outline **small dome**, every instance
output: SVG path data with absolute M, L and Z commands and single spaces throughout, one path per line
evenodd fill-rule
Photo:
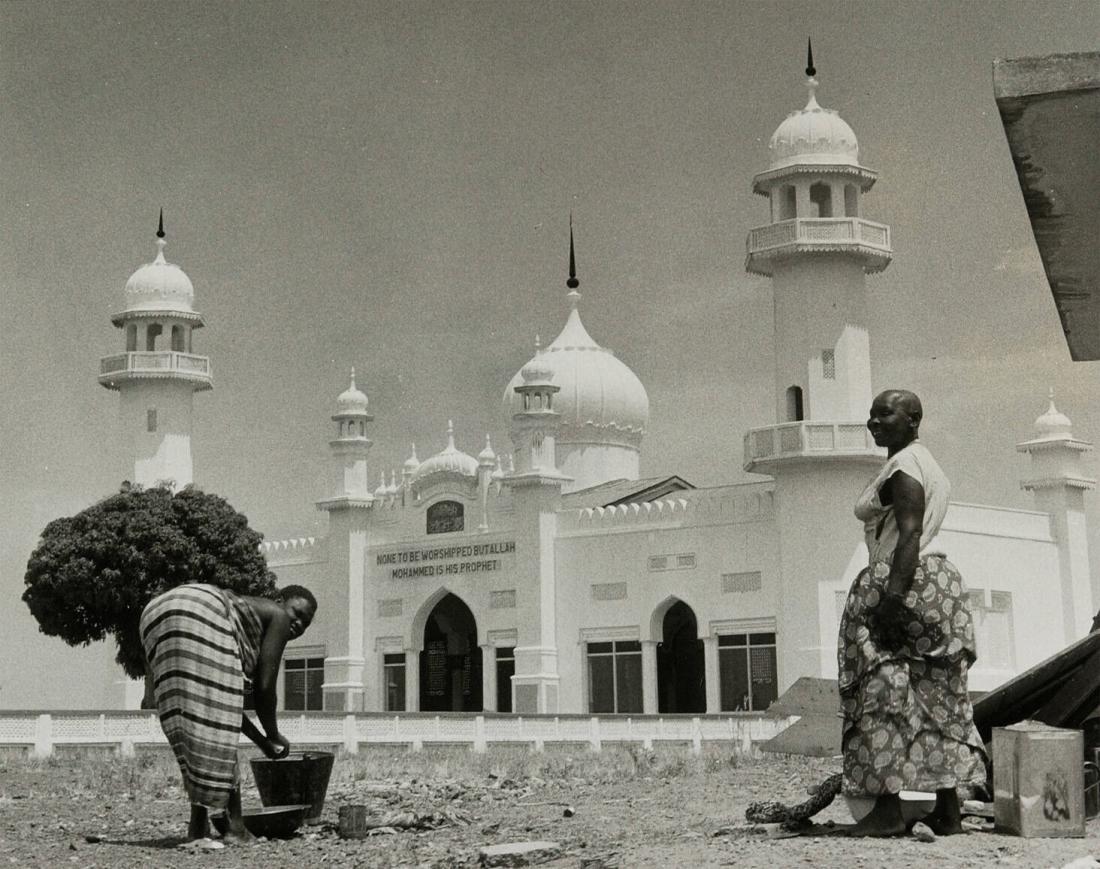
M 523 397 L 515 391 L 515 386 L 530 385 L 529 375 L 560 387 L 554 398 L 554 409 L 560 413 L 560 427 L 557 437 L 557 444 L 584 443 L 639 443 L 648 423 L 649 403 L 645 388 L 634 372 L 610 351 L 597 345 L 582 324 L 578 310 L 574 306 L 561 333 L 547 348 L 533 357 L 508 383 L 503 399 L 510 416 L 523 411 Z
M 350 377 L 350 387 L 337 397 L 337 414 L 344 416 L 362 416 L 367 414 L 368 402 L 367 396 L 355 386 L 355 371 L 352 367 Z
M 186 273 L 178 266 L 167 262 L 164 256 L 165 239 L 161 236 L 157 239 L 158 251 L 155 261 L 142 266 L 133 273 L 126 283 L 124 293 L 124 306 L 126 311 L 169 311 L 193 314 L 194 288 Z
M 448 444 L 443 450 L 420 463 L 413 477 L 412 483 L 421 483 L 428 477 L 438 474 L 452 474 L 470 477 L 476 477 L 478 470 L 478 463 L 475 458 L 457 449 L 454 444 L 453 423 L 449 422 L 448 427 Z
M 411 444 L 411 456 L 404 462 L 403 467 L 404 471 L 408 473 L 414 473 L 420 465 L 419 459 L 417 457 L 415 444 Z
M 1051 393 L 1048 410 L 1035 420 L 1035 427 L 1038 439 L 1050 439 L 1066 437 L 1072 437 L 1072 424 L 1070 419 L 1056 408 Z
M 496 455 L 491 446 L 490 436 L 487 433 L 485 447 L 478 455 L 478 461 L 480 465 L 487 465 L 491 466 L 495 463 L 497 459 Z
M 398 494 L 400 488 L 396 481 L 396 474 L 391 468 L 390 477 L 390 482 L 386 493 L 392 496 Z
M 385 478 L 385 474 L 384 470 L 381 474 L 380 483 L 373 493 L 375 498 L 383 498 L 387 497 L 389 493 Z
M 520 374 L 525 385 L 530 385 L 547 383 L 552 382 L 553 376 L 553 368 L 544 361 L 542 352 L 540 350 L 521 370 Z
M 502 458 L 498 455 L 496 458 L 496 464 L 494 469 L 491 474 L 491 479 L 496 480 L 502 479 L 505 475 L 502 463 Z
M 774 132 L 769 143 L 772 170 L 799 164 L 835 164 L 859 166 L 859 150 L 858 141 L 852 129 L 835 110 L 820 107 L 815 99 L 816 79 L 810 78 L 807 83 L 810 90 L 808 104 L 801 110 L 790 113 Z

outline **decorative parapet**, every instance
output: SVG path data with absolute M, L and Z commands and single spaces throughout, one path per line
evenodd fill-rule
M 271 567 L 305 563 L 323 560 L 325 555 L 323 548 L 326 538 L 310 536 L 304 537 L 262 542 L 259 548 Z
M 856 217 L 836 217 L 832 218 L 796 218 L 768 224 L 750 230 L 747 242 L 746 270 L 750 273 L 765 276 L 772 275 L 775 260 L 792 255 L 817 252 L 855 254 L 863 259 L 865 272 L 871 273 L 883 271 L 892 259 L 892 251 L 889 226 Z
M 212 378 L 209 357 L 174 351 L 148 351 L 144 352 L 129 352 L 101 358 L 101 369 L 98 379 L 99 383 L 109 389 L 119 389 L 118 383 L 130 380 L 171 378 L 192 381 L 196 390 L 212 389 Z
M 733 486 L 679 491 L 675 496 L 648 502 L 589 507 L 559 512 L 559 533 L 598 531 L 600 533 L 616 530 L 630 531 L 657 525 L 673 525 L 678 527 L 696 525 L 731 524 L 759 521 L 773 514 L 774 508 L 773 489 L 771 483 L 755 483 Z
M 885 452 L 876 446 L 865 424 L 861 422 L 801 421 L 751 429 L 744 436 L 744 470 L 757 473 L 773 473 L 775 462 L 803 459 L 864 459 L 877 462 L 885 458 Z

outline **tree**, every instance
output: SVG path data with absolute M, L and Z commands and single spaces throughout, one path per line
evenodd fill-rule
M 275 590 L 274 577 L 258 547 L 263 537 L 248 526 L 247 519 L 222 498 L 189 486 L 176 493 L 165 487 L 145 488 L 124 484 L 121 491 L 74 515 L 49 522 L 28 562 L 23 597 L 43 633 L 61 638 L 70 645 L 86 645 L 114 634 L 118 647 L 116 660 L 131 679 L 144 676 L 144 655 L 139 633 L 139 619 L 146 604 L 165 590 L 184 583 L 197 582 L 213 584 L 241 594 L 271 596 Z

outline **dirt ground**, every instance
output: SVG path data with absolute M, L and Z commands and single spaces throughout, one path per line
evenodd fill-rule
M 275 867 L 362 866 L 473 867 L 481 846 L 517 841 L 552 840 L 561 844 L 562 856 L 542 866 L 605 869 L 633 867 L 849 867 L 853 869 L 958 866 L 1058 867 L 1089 854 L 1100 855 L 1100 820 L 1089 823 L 1085 839 L 1024 839 L 977 831 L 933 841 L 777 837 L 777 828 L 748 824 L 743 815 L 752 800 L 777 799 L 793 803 L 805 799 L 805 788 L 837 769 L 835 762 L 783 756 L 746 758 L 715 751 L 696 759 L 685 751 L 648 752 L 609 748 L 601 754 L 549 752 L 539 757 L 438 752 L 343 755 L 337 758 L 321 825 L 306 827 L 291 840 L 260 840 L 256 844 L 201 851 L 181 848 L 188 810 L 175 765 L 163 752 L 131 760 L 87 756 L 36 761 L 17 758 L 0 761 L 0 864 L 24 867 Z M 422 818 L 441 825 L 432 830 L 397 829 L 359 840 L 340 839 L 335 828 L 340 805 L 365 804 L 372 817 Z M 837 801 L 815 820 L 850 822 L 845 806 Z M 245 764 L 245 806 L 260 806 Z

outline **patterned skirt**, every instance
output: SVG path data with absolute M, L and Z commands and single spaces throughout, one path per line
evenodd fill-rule
M 932 791 L 947 788 L 985 785 L 987 777 L 985 748 L 973 723 L 973 712 L 967 690 L 967 672 L 975 657 L 974 627 L 961 574 L 945 557 L 922 556 L 906 599 L 907 620 L 884 637 L 875 623 L 875 608 L 881 599 L 890 568 L 888 563 L 878 563 L 860 573 L 851 586 L 841 621 L 838 646 L 838 671 L 843 723 L 843 792 L 848 795 L 875 796 L 907 790 Z
M 191 803 L 217 810 L 226 808 L 230 791 L 238 783 L 237 752 L 243 711 L 245 676 L 238 634 L 243 629 L 236 596 L 210 585 L 181 585 L 155 598 L 144 610 L 139 624 L 161 726 L 177 758 Z M 260 624 L 245 604 L 247 631 L 258 639 Z

